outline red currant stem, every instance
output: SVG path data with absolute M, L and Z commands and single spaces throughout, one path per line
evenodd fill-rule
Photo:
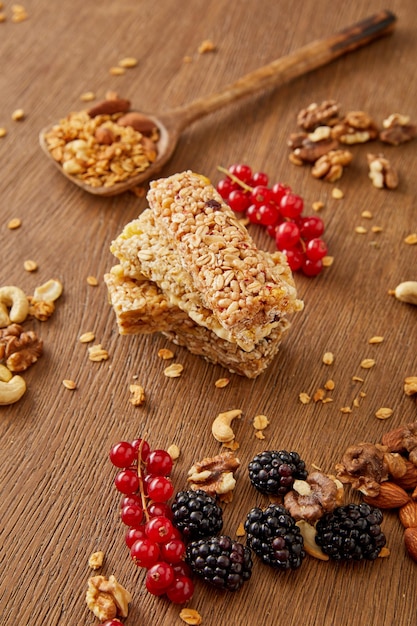
M 142 458 L 141 460 L 143 446 L 147 435 L 145 434 L 142 438 L 138 450 L 138 474 L 139 478 L 140 494 L 142 503 L 142 507 L 145 515 L 146 521 L 148 522 L 150 518 L 147 508 L 147 503 L 146 496 L 144 492 L 144 487 L 142 471 Z
M 217 166 L 217 169 L 228 177 L 244 189 L 249 192 L 251 192 L 253 188 L 245 183 L 236 176 L 230 172 L 225 168 L 221 166 Z

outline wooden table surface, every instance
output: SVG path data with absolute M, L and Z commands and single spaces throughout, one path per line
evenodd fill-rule
M 127 626 L 181 624 L 180 607 L 146 593 L 143 573 L 129 558 L 118 513 L 119 498 L 113 486 L 114 471 L 107 457 L 111 443 L 145 434 L 153 448 L 176 444 L 182 452 L 172 475 L 177 489 L 185 488 L 187 471 L 194 462 L 222 451 L 210 432 L 217 413 L 239 407 L 244 415 L 235 428 L 240 464 L 233 502 L 224 507 L 224 531 L 233 537 L 250 508 L 268 502 L 250 486 L 246 466 L 252 456 L 265 449 L 298 450 L 310 470 L 315 465 L 331 473 L 348 445 L 362 441 L 378 442 L 385 431 L 417 418 L 416 401 L 403 393 L 404 377 L 417 374 L 416 307 L 396 300 L 389 292 L 401 281 L 417 279 L 417 245 L 407 245 L 404 238 L 416 232 L 416 141 L 396 147 L 353 146 L 354 160 L 339 182 L 331 184 L 312 178 L 309 168 L 289 163 L 286 139 L 296 128 L 297 111 L 311 103 L 335 98 L 345 110 L 365 110 L 379 122 L 396 111 L 417 120 L 417 84 L 415 78 L 417 14 L 415 0 L 388 0 L 384 8 L 375 0 L 334 4 L 329 0 L 247 0 L 243 1 L 103 0 L 99 2 L 26 0 L 27 20 L 13 21 L 13 2 L 3 1 L 4 22 L 0 22 L 0 126 L 8 131 L 0 140 L 0 223 L 1 253 L 0 286 L 15 284 L 31 295 L 36 287 L 54 277 L 62 281 L 64 290 L 49 321 L 26 320 L 24 328 L 34 330 L 44 342 L 44 355 L 24 374 L 28 391 L 17 404 L 0 407 L 1 518 L 0 531 L 0 623 L 4 626 L 97 624 L 85 603 L 90 553 L 101 549 L 106 555 L 100 574 L 113 575 L 133 594 Z M 264 375 L 253 381 L 231 374 L 228 387 L 217 389 L 214 382 L 229 372 L 175 347 L 175 361 L 185 366 L 181 378 L 167 379 L 158 349 L 171 346 L 163 336 L 119 336 L 103 278 L 114 261 L 108 247 L 124 226 L 146 207 L 146 199 L 130 193 L 110 198 L 94 197 L 65 180 L 40 150 L 37 134 L 45 125 L 85 106 L 80 95 L 91 90 L 99 100 L 110 90 L 131 99 L 135 107 L 148 112 L 166 110 L 214 92 L 251 70 L 383 9 L 391 10 L 399 17 L 393 34 L 283 87 L 247 99 L 188 127 L 162 177 L 191 168 L 216 182 L 221 178 L 216 166 L 244 162 L 289 185 L 304 197 L 307 214 L 316 200 L 324 203 L 325 238 L 335 262 L 315 279 L 296 274 L 297 287 L 306 309 L 297 315 L 276 359 Z M 363 626 L 415 624 L 417 566 L 405 553 L 402 528 L 395 512 L 388 512 L 382 522 L 391 556 L 372 563 L 338 564 L 307 557 L 299 570 L 289 573 L 273 571 L 255 559 L 252 578 L 239 594 L 219 593 L 196 581 L 195 597 L 186 605 L 200 612 L 204 626 L 277 625 Z M 375 189 L 367 176 L 366 153 L 383 150 L 398 171 L 400 182 L 396 191 Z M 78 337 L 89 330 L 109 353 L 109 360 L 97 363 L 88 360 L 88 344 L 81 344 Z M 312 395 L 330 379 L 336 382 L 329 402 L 300 403 L 300 391 Z M 129 385 L 135 382 L 145 387 L 146 403 L 136 408 L 130 401 Z M 255 438 L 252 420 L 259 413 L 271 420 L 263 441 Z M 123 57 L 136 57 L 138 65 L 119 76 L 109 72 Z M 255 225 L 249 228 L 258 246 L 273 250 L 272 240 Z M 389 420 L 376 419 L 375 412 L 383 406 L 394 410 Z M 212 40 L 217 50 L 202 54 L 197 51 L 204 40 Z M 24 260 L 36 260 L 37 272 L 24 271 Z M 365 371 L 360 365 L 363 358 L 375 359 L 375 367 Z M 333 366 L 322 363 L 326 351 L 335 354 Z M 344 191 L 342 200 L 331 197 L 334 186 Z M 75 380 L 76 390 L 65 389 L 63 379 Z M 15 122 L 12 113 L 23 108 L 25 118 Z M 7 224 L 18 217 L 22 226 L 12 231 Z M 383 336 L 381 344 L 369 344 L 372 336 Z M 97 277 L 97 286 L 87 283 L 90 276 Z M 356 496 L 347 490 L 347 501 Z

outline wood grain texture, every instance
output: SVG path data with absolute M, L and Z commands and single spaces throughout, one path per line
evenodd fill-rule
M 335 264 L 316 279 L 295 278 L 306 309 L 293 318 L 293 325 L 273 365 L 255 382 L 234 375 L 225 389 L 215 389 L 214 382 L 228 373 L 175 347 L 175 359 L 185 366 L 181 379 L 166 379 L 157 351 L 170 344 L 161 336 L 119 337 L 102 278 L 114 262 L 108 246 L 126 224 L 146 207 L 146 201 L 129 194 L 112 198 L 96 198 L 69 184 L 43 155 L 38 144 L 38 130 L 69 112 L 84 107 L 79 96 L 90 89 L 100 98 L 113 89 L 147 112 L 168 110 L 217 91 L 247 73 L 318 38 L 334 33 L 382 9 L 376 1 L 341 3 L 335 11 L 331 0 L 271 0 L 239 2 L 190 0 L 180 6 L 171 0 L 104 0 L 99 3 L 63 0 L 53 8 L 46 0 L 26 1 L 29 18 L 18 25 L 11 21 L 11 1 L 3 2 L 7 20 L 0 24 L 0 125 L 9 131 L 0 141 L 0 236 L 1 248 L 0 285 L 16 284 L 30 294 L 36 286 L 55 276 L 63 282 L 64 292 L 49 322 L 27 322 L 43 339 L 46 353 L 24 375 L 29 390 L 18 404 L 0 408 L 0 623 L 5 626 L 97 624 L 85 603 L 89 554 L 98 549 L 105 551 L 104 575 L 114 574 L 134 596 L 126 625 L 166 626 L 180 623 L 178 607 L 145 593 L 142 573 L 129 559 L 118 514 L 119 499 L 112 485 L 114 473 L 106 455 L 112 442 L 147 434 L 152 446 L 164 447 L 176 442 L 182 453 L 172 476 L 178 489 L 185 486 L 186 472 L 195 460 L 218 453 L 220 447 L 211 436 L 211 422 L 219 412 L 240 407 L 244 415 L 235 428 L 242 465 L 233 502 L 224 509 L 224 530 L 232 536 L 251 507 L 267 503 L 249 484 L 245 465 L 262 448 L 296 449 L 306 461 L 331 473 L 346 447 L 361 440 L 378 441 L 386 430 L 417 418 L 416 403 L 402 392 L 404 377 L 417 374 L 417 308 L 397 302 L 387 292 L 403 280 L 417 280 L 417 246 L 403 244 L 405 236 L 416 231 L 416 142 L 383 150 L 398 170 L 401 183 L 395 192 L 375 190 L 367 178 L 366 146 L 354 147 L 354 162 L 337 184 L 345 193 L 342 201 L 331 198 L 332 185 L 313 179 L 308 169 L 289 164 L 286 139 L 295 126 L 297 111 L 311 102 L 335 97 L 346 110 L 366 109 L 379 123 L 392 112 L 402 112 L 417 121 L 415 70 L 417 17 L 414 0 L 390 0 L 385 7 L 399 17 L 393 34 L 289 84 L 230 106 L 187 128 L 163 176 L 190 168 L 218 181 L 217 166 L 241 161 L 286 182 L 303 195 L 307 207 L 322 199 L 327 242 Z M 267 626 L 331 626 L 412 625 L 416 617 L 416 565 L 405 555 L 400 524 L 395 513 L 387 513 L 384 522 L 391 556 L 369 564 L 341 565 L 307 559 L 297 573 L 276 573 L 255 560 L 253 577 L 240 594 L 220 594 L 198 583 L 190 605 L 202 614 L 204 626 L 260 624 Z M 90 329 L 111 356 L 106 363 L 89 362 L 87 345 L 79 343 L 79 336 Z M 331 403 L 300 404 L 299 392 L 312 394 L 330 378 L 336 381 Z M 251 419 L 262 412 L 271 420 L 263 442 L 255 439 Z M 128 55 L 138 57 L 138 66 L 115 78 L 108 69 Z M 143 385 L 148 399 L 142 408 L 130 404 L 129 384 L 136 381 Z M 260 246 L 273 250 L 272 241 L 253 226 L 250 231 Z M 198 55 L 198 45 L 207 38 L 217 45 L 216 53 Z M 395 410 L 387 422 L 375 419 L 375 411 L 385 405 Z M 361 390 L 366 394 L 350 414 L 341 413 L 341 407 L 351 406 Z M 26 273 L 22 263 L 29 258 L 38 262 L 38 272 Z M 21 123 L 10 120 L 13 110 L 23 107 L 27 116 Z M 374 358 L 377 364 L 370 370 L 360 369 L 362 358 Z M 326 350 L 336 355 L 332 367 L 321 363 Z M 12 232 L 6 224 L 18 216 L 23 226 Z M 76 380 L 76 391 L 64 389 L 62 379 Z M 368 339 L 376 334 L 385 337 L 381 345 L 369 345 Z M 99 279 L 96 288 L 87 284 L 89 274 Z M 369 221 L 360 216 L 365 208 L 374 216 Z M 369 229 L 363 236 L 354 231 L 358 225 Z

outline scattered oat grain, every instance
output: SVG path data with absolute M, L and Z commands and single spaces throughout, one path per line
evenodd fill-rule
M 138 65 L 138 61 L 136 58 L 132 57 L 126 57 L 121 59 L 118 63 L 119 66 L 126 69 L 132 68 Z
M 359 408 L 360 404 L 360 401 L 358 397 L 356 397 L 353 401 L 353 405 L 355 408 Z
M 240 444 L 235 440 L 232 441 L 223 443 L 223 447 L 228 449 L 232 451 L 235 451 L 240 448 Z
M 10 220 L 7 225 L 8 229 L 13 230 L 18 229 L 21 225 L 22 223 L 20 219 L 18 218 L 14 218 Z
M 109 356 L 108 352 L 104 349 L 103 349 L 101 344 L 97 344 L 87 349 L 89 353 L 89 360 L 96 362 L 107 360 Z
M 92 331 L 88 331 L 84 333 L 79 337 L 79 341 L 82 343 L 88 343 L 95 340 L 95 335 Z
M 228 378 L 219 378 L 221 379 L 217 379 L 214 384 L 216 388 L 223 388 L 227 386 L 230 382 L 230 379 Z
M 365 234 L 367 233 L 367 229 L 361 226 L 357 226 L 359 227 L 355 227 L 355 232 L 358 234 Z
M 412 233 L 405 238 L 404 241 L 406 244 L 411 245 L 417 244 L 417 233 Z
M 404 391 L 407 396 L 411 396 L 412 395 L 417 394 L 417 376 L 410 376 L 405 378 L 404 385 Z
M 167 451 L 173 461 L 177 460 L 178 459 L 180 455 L 180 451 L 179 447 L 175 444 L 171 444 L 167 449 Z
M 332 191 L 332 197 L 335 199 L 341 199 L 344 197 L 344 193 L 341 189 L 337 188 L 333 188 Z
M 333 402 L 333 398 L 328 397 L 325 397 L 324 399 L 323 397 L 322 404 L 330 403 Z
M 332 256 L 324 256 L 322 260 L 323 267 L 329 267 L 333 264 L 334 260 L 334 257 Z
M 37 270 L 39 268 L 38 267 L 37 263 L 33 260 L 27 259 L 29 260 L 25 260 L 23 264 L 24 268 L 27 272 L 33 272 Z
M 7 132 L 6 128 L 2 127 L 0 127 L 0 138 L 5 137 L 7 133 Z
M 198 611 L 194 609 L 187 608 L 183 608 L 179 614 L 179 616 L 184 622 L 190 626 L 199 626 L 202 622 L 202 618 Z
M 325 390 L 321 388 L 317 389 L 313 396 L 313 401 L 316 402 L 321 401 L 324 399 L 325 395 Z
M 255 433 L 255 437 L 260 440 L 264 440 L 265 439 L 265 435 L 264 435 L 263 431 L 256 431 Z
M 99 569 L 103 564 L 104 560 L 104 552 L 100 551 L 99 551 L 92 553 L 89 558 L 88 563 L 89 567 L 95 570 Z
M 131 399 L 130 397 L 130 402 L 135 406 L 140 406 L 144 404 L 145 402 L 145 392 L 142 386 L 137 384 L 131 384 L 129 388 L 130 392 L 132 395 Z
M 389 548 L 386 546 L 384 546 L 380 551 L 378 555 L 378 558 L 384 558 L 389 557 L 391 553 Z
M 334 390 L 335 386 L 334 380 L 330 379 L 324 384 L 325 389 L 330 391 L 333 390 Z
M 384 337 L 380 336 L 372 336 L 368 341 L 369 344 L 379 344 L 383 342 L 384 341 Z
M 374 359 L 368 358 L 367 359 L 363 359 L 360 364 L 360 367 L 364 369 L 369 369 L 373 367 L 374 367 L 375 363 L 376 363 Z
M 241 522 L 238 527 L 235 534 L 236 534 L 237 537 L 244 537 L 246 534 L 244 527 L 244 524 Z
M 372 214 L 369 210 L 365 210 L 361 213 L 361 217 L 367 219 L 372 219 L 373 215 Z
M 96 286 L 98 285 L 98 281 L 96 277 L 92 276 L 88 276 L 86 280 L 87 280 L 87 283 L 91 286 Z
M 360 383 L 364 382 L 364 379 L 360 377 L 356 376 L 353 376 L 352 379 L 352 381 L 357 382 L 362 382 Z
M 164 360 L 169 360 L 173 358 L 174 357 L 174 353 L 169 349 L 165 348 L 161 348 L 157 353 L 158 357 Z
M 324 202 L 320 201 L 316 201 L 312 203 L 312 207 L 315 212 L 317 212 L 321 211 L 324 207 Z
M 96 97 L 95 93 L 91 91 L 81 93 L 80 100 L 84 102 L 88 102 L 93 101 Z
M 20 121 L 24 119 L 25 118 L 25 114 L 23 109 L 20 108 L 13 111 L 11 117 L 13 121 Z
M 352 409 L 351 408 L 346 406 L 347 407 L 343 407 L 339 410 L 343 413 L 346 414 L 352 413 Z
M 383 231 L 383 228 L 380 226 L 372 226 L 371 229 L 372 232 L 375 233 L 379 233 Z
M 64 387 L 70 390 L 75 390 L 77 386 L 75 381 L 69 379 L 65 379 L 61 382 L 63 383 Z
M 392 408 L 382 407 L 376 411 L 375 416 L 379 419 L 383 420 L 387 419 L 392 416 L 393 412 Z
M 17 23 L 21 22 L 27 19 L 28 15 L 26 11 L 22 5 L 12 5 L 12 16 L 11 18 L 12 22 Z
M 198 48 L 198 52 L 199 54 L 203 54 L 216 51 L 216 47 L 214 43 L 211 40 L 207 39 L 202 42 Z
M 164 375 L 169 378 L 175 378 L 180 377 L 183 371 L 183 365 L 182 365 L 178 363 L 174 363 L 164 369 Z
M 109 73 L 114 76 L 122 75 L 125 74 L 126 70 L 125 68 L 117 66 L 114 66 L 109 69 Z
M 302 391 L 299 395 L 299 400 L 300 400 L 302 404 L 307 404 L 309 403 L 311 399 L 309 395 L 307 393 L 303 392 Z
M 260 415 L 255 416 L 253 420 L 253 427 L 257 430 L 264 430 L 270 423 L 266 415 L 264 415 L 260 414 Z
M 333 364 L 334 360 L 334 354 L 330 352 L 326 352 L 323 356 L 322 361 L 324 364 L 329 365 Z
M 2 12 L 0 14 L 0 23 L 3 22 L 7 21 L 6 20 L 6 14 Z

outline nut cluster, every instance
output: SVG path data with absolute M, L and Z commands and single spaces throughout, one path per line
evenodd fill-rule
M 291 150 L 290 161 L 296 165 L 310 164 L 313 177 L 333 182 L 341 178 L 345 167 L 351 163 L 353 155 L 347 148 L 340 149 L 340 145 L 350 147 L 356 144 L 362 144 L 377 140 L 387 144 L 397 146 L 414 138 L 417 134 L 417 127 L 411 123 L 409 117 L 401 114 L 393 114 L 383 121 L 381 131 L 371 116 L 363 111 L 350 111 L 342 116 L 340 104 L 333 100 L 327 100 L 320 104 L 312 103 L 297 114 L 297 124 L 303 130 L 291 134 L 287 143 Z M 369 177 L 376 188 L 395 189 L 398 185 L 398 175 L 384 154 L 368 154 Z

